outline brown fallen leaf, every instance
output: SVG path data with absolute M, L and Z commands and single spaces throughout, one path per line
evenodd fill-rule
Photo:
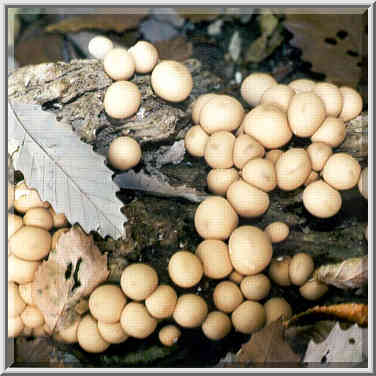
M 346 289 L 359 288 L 368 283 L 368 256 L 363 256 L 365 257 L 349 258 L 339 263 L 324 265 L 318 268 L 313 274 L 313 278 L 319 281 L 336 287 L 342 289 Z
M 154 44 L 158 51 L 160 59 L 183 61 L 192 57 L 193 47 L 192 43 L 187 41 L 185 37 L 181 36 L 168 40 L 160 41 Z
M 237 361 L 243 363 L 252 364 L 253 366 L 274 367 L 295 367 L 299 366 L 300 358 L 296 353 L 294 353 L 284 338 L 284 327 L 281 320 L 277 320 L 252 335 L 250 340 L 245 344 L 241 348 L 237 355 Z
M 91 236 L 86 235 L 80 227 L 74 226 L 60 237 L 55 250 L 51 252 L 47 261 L 43 261 L 36 272 L 32 287 L 33 300 L 36 306 L 40 309 L 44 316 L 47 324 L 51 330 L 68 326 L 75 318 L 74 306 L 81 298 L 89 295 L 94 289 L 99 284 L 107 279 L 109 272 L 107 268 L 107 255 L 103 255 L 95 244 Z

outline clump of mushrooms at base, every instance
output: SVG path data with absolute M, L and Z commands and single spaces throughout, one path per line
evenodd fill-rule
M 192 156 L 203 159 L 211 169 L 207 177 L 207 187 L 212 194 L 199 204 L 194 214 L 194 226 L 202 240 L 195 250 L 178 250 L 169 260 L 167 271 L 172 284 L 160 284 L 156 269 L 144 263 L 132 263 L 123 270 L 120 285 L 109 283 L 98 285 L 91 294 L 80 318 L 70 327 L 54 334 L 55 339 L 67 343 L 78 343 L 85 351 L 93 353 L 103 352 L 112 344 L 122 343 L 130 337 L 144 339 L 158 329 L 160 342 L 166 346 L 173 346 L 184 333 L 184 328 L 201 328 L 205 336 L 214 341 L 221 340 L 233 330 L 246 334 L 251 334 L 281 317 L 287 319 L 292 316 L 292 306 L 282 297 L 268 298 L 273 283 L 284 288 L 297 285 L 302 298 L 313 301 L 321 298 L 329 289 L 326 285 L 311 278 L 314 270 L 314 259 L 307 253 L 298 251 L 291 257 L 273 258 L 273 244 L 285 241 L 289 235 L 289 225 L 276 221 L 261 229 L 244 221 L 262 216 L 270 206 L 269 193 L 274 190 L 291 191 L 303 186 L 303 205 L 308 212 L 317 218 L 330 218 L 338 213 L 342 205 L 341 191 L 358 187 L 362 196 L 368 200 L 367 167 L 362 171 L 358 162 L 351 155 L 332 151 L 344 141 L 346 134 L 346 122 L 360 115 L 363 105 L 361 96 L 352 88 L 304 79 L 296 80 L 287 85 L 280 84 L 268 73 L 252 73 L 241 82 L 240 95 L 252 108 L 248 113 L 235 97 L 210 92 L 198 97 L 192 106 L 192 126 L 185 134 L 185 148 Z M 53 247 L 66 224 L 33 190 L 33 200 L 26 202 L 16 197 L 20 187 L 8 186 L 8 210 L 13 207 L 24 216 L 8 213 L 9 231 L 8 336 L 15 337 L 30 332 L 47 335 L 43 316 L 33 304 L 29 286 L 39 262 Z M 128 50 L 116 47 L 106 37 L 96 37 L 89 43 L 89 51 L 95 58 L 103 60 L 104 71 L 114 80 L 105 93 L 104 109 L 109 118 L 124 119 L 136 114 L 143 100 L 137 85 L 128 80 L 135 74 L 150 74 L 153 92 L 165 101 L 177 103 L 188 99 L 194 84 L 190 71 L 182 64 L 173 60 L 159 61 L 158 50 L 151 44 L 142 40 Z M 123 171 L 137 166 L 143 155 L 138 141 L 123 135 L 113 140 L 108 151 L 108 162 L 113 168 Z M 216 310 L 209 312 L 209 304 L 199 295 L 192 293 L 177 294 L 174 285 L 186 290 L 197 285 L 203 277 L 218 281 L 211 297 Z M 308 148 L 288 147 L 293 136 L 312 140 Z M 31 251 L 21 245 L 27 243 L 38 250 Z M 53 227 L 59 228 L 52 237 L 49 232 Z M 42 239 L 36 244 L 34 238 Z

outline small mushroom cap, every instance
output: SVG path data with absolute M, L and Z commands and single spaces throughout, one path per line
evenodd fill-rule
M 62 234 L 63 234 L 69 231 L 71 229 L 67 228 L 61 228 L 54 232 L 54 234 L 52 236 L 51 248 L 52 250 L 56 249 L 57 244 Z
M 258 274 L 268 266 L 271 260 L 273 251 L 269 237 L 265 233 L 265 232 L 254 226 L 245 225 L 247 226 L 241 226 L 232 232 L 229 241 L 229 247 L 230 257 L 235 270 L 244 275 L 251 275 Z
M 207 176 L 207 181 L 208 189 L 212 192 L 217 195 L 225 195 L 227 191 L 229 186 L 235 181 L 239 179 L 239 175 L 238 171 L 234 168 L 230 168 L 228 169 L 212 169 Z
M 304 92 L 295 95 L 291 100 L 287 113 L 288 117 L 288 121 L 292 132 L 299 137 L 311 137 L 325 120 L 327 113 L 326 115 L 325 105 L 318 95 L 312 92 Z
M 128 335 L 136 338 L 143 339 L 147 337 L 154 332 L 157 325 L 157 320 L 150 315 L 147 310 L 144 304 L 139 303 L 135 302 L 132 302 L 126 305 L 122 313 L 120 322 L 123 329 Z
M 170 317 L 173 313 L 176 305 L 177 299 L 177 295 L 175 291 L 171 286 L 165 285 L 160 285 L 145 301 L 145 305 L 150 314 L 155 318 L 162 319 Z
M 264 214 L 268 209 L 270 202 L 268 194 L 243 180 L 239 179 L 230 185 L 227 191 L 226 195 L 227 199 L 239 216 L 243 217 L 248 218 L 258 217 Z
M 141 263 L 133 263 L 125 268 L 121 276 L 121 282 L 120 280 L 121 288 L 126 296 L 134 300 L 139 301 L 144 300 L 148 297 L 154 292 L 158 285 L 158 276 L 155 270 L 151 266 Z
M 16 185 L 14 195 L 14 207 L 19 213 L 24 213 L 31 208 L 38 207 L 48 207 L 49 205 L 48 203 L 41 200 L 37 190 L 28 188 L 26 184 L 22 181 Z
M 193 102 L 192 107 L 192 119 L 194 124 L 200 124 L 200 115 L 202 108 L 206 105 L 208 101 L 216 97 L 216 94 L 212 93 L 209 93 L 201 95 Z
M 277 107 L 276 106 L 267 104 L 268 105 L 259 105 L 249 112 L 245 117 L 243 121 L 245 133 L 253 137 L 266 148 L 272 149 L 279 148 L 287 144 L 292 137 L 292 133 L 288 123 L 286 114 Z
M 281 155 L 277 162 L 276 161 L 275 168 L 277 177 L 278 187 L 283 190 L 290 191 L 295 189 L 303 185 L 305 181 L 311 172 L 311 161 L 307 152 L 302 148 L 292 148 L 287 151 Z
M 16 317 L 22 314 L 22 313 L 26 307 L 26 305 L 22 298 L 21 298 L 17 284 L 13 282 L 8 282 L 8 318 L 11 317 Z
M 276 106 L 285 112 L 287 111 L 289 104 L 292 98 L 295 94 L 295 91 L 287 85 L 279 84 L 271 87 L 265 91 L 261 99 L 261 104 L 270 104 Z
M 115 119 L 122 119 L 127 118 L 133 115 L 137 112 L 139 107 L 141 103 L 141 94 L 138 88 L 134 83 L 126 81 L 119 81 L 110 85 L 105 94 L 104 99 L 104 108 L 106 113 L 111 117 Z
M 227 336 L 231 330 L 231 321 L 229 317 L 225 313 L 218 311 L 213 311 L 208 314 L 206 319 L 202 325 L 202 330 L 206 337 L 210 339 L 215 341 L 220 340 Z
M 11 236 L 23 226 L 23 218 L 17 215 L 12 213 L 8 213 L 8 240 L 9 240 Z
M 22 332 L 24 328 L 24 325 L 22 320 L 19 315 L 14 317 L 8 317 L 8 338 L 14 338 L 19 336 Z
M 277 81 L 270 75 L 265 73 L 254 72 L 247 76 L 242 82 L 240 90 L 242 98 L 251 106 L 257 106 L 260 102 L 262 97 L 266 90 L 275 85 L 277 85 Z
M 200 326 L 207 316 L 208 312 L 208 308 L 206 303 L 204 299 L 198 295 L 192 294 L 184 294 L 179 297 L 176 306 L 173 317 L 177 324 L 183 327 L 188 328 L 192 328 Z
M 342 95 L 343 101 L 343 105 L 342 110 L 339 116 L 341 118 L 345 121 L 349 121 L 357 117 L 361 113 L 363 106 L 363 102 L 362 98 L 359 93 L 355 90 L 349 87 L 344 86 L 339 89 Z
M 173 325 L 167 325 L 162 328 L 159 332 L 158 336 L 161 343 L 165 346 L 171 346 L 175 344 L 179 339 L 181 335 L 181 331 L 180 330 L 177 326 Z
M 155 46 L 150 43 L 146 41 L 138 41 L 135 45 L 128 50 L 128 51 L 133 57 L 135 64 L 135 69 L 137 73 L 147 73 L 151 72 L 157 63 L 159 56 L 158 51 Z
M 315 280 L 311 280 L 302 285 L 299 290 L 300 294 L 306 299 L 312 301 L 314 301 L 319 299 L 328 291 L 328 287 L 325 283 L 319 282 Z
M 342 205 L 342 199 L 340 193 L 322 180 L 318 180 L 308 185 L 303 192 L 303 203 L 305 208 L 313 215 L 319 218 L 328 218 L 333 216 L 338 213 Z
M 234 282 L 230 281 L 223 281 L 218 284 L 214 290 L 213 295 L 213 300 L 216 307 L 219 310 L 226 313 L 231 313 L 242 303 L 244 299 L 240 289 Z
M 224 240 L 228 238 L 233 230 L 237 227 L 239 219 L 235 211 L 225 198 L 217 196 L 212 196 L 200 203 L 195 213 L 194 219 L 195 229 L 203 239 L 213 239 Z
M 116 81 L 123 80 L 127 80 L 132 77 L 135 71 L 135 62 L 133 57 L 126 49 L 122 48 L 111 48 L 108 52 L 104 57 L 103 64 L 104 70 L 112 79 Z
M 118 344 L 123 342 L 128 339 L 128 335 L 123 329 L 120 323 L 121 322 L 111 323 L 106 323 L 99 321 L 98 322 L 98 330 L 102 338 L 107 342 L 113 344 Z
M 291 259 L 291 258 L 292 257 L 288 256 L 286 258 L 285 256 L 282 260 L 276 259 L 272 259 L 271 263 L 270 263 L 268 272 L 270 279 L 278 285 L 283 287 L 292 285 L 289 276 L 289 267 Z
M 264 307 L 260 303 L 248 300 L 239 305 L 236 309 L 232 314 L 231 319 L 234 327 L 236 331 L 245 334 L 250 334 L 260 329 L 264 326 L 266 318 L 265 311 Z
M 168 269 L 169 275 L 172 281 L 177 285 L 181 287 L 186 288 L 192 287 L 198 283 L 201 279 L 203 275 L 203 267 L 202 263 L 199 258 L 194 254 L 190 252 L 186 251 L 177 251 L 171 258 L 168 265 Z
M 304 183 L 304 186 L 307 186 L 313 182 L 319 180 L 320 177 L 318 173 L 317 172 L 312 170 L 310 175 L 308 177 Z
M 358 161 L 350 155 L 345 153 L 335 153 L 328 159 L 322 171 L 322 175 L 325 181 L 334 188 L 338 190 L 346 190 L 355 187 L 358 183 L 361 171 L 361 168 Z
M 40 310 L 37 307 L 28 305 L 21 314 L 21 318 L 25 326 L 32 328 L 36 328 L 43 325 L 45 321 L 44 322 L 44 317 Z
M 276 222 L 271 223 L 267 226 L 266 227 L 264 231 L 268 234 L 270 238 L 272 243 L 279 243 L 283 241 L 288 237 L 289 233 L 289 228 L 287 224 L 282 222 Z
M 202 241 L 198 246 L 196 250 L 196 254 L 202 262 L 203 266 L 204 274 L 208 277 L 214 279 L 220 279 L 224 278 L 230 274 L 233 268 L 231 262 L 229 255 L 229 252 L 227 244 L 220 240 L 215 240 L 211 239 Z
M 92 38 L 89 43 L 88 46 L 89 53 L 95 58 L 100 60 L 103 59 L 110 50 L 113 49 L 113 44 L 112 42 L 109 38 L 102 36 L 99 35 Z
M 327 144 L 333 148 L 337 147 L 344 141 L 346 134 L 346 128 L 343 120 L 339 118 L 327 117 L 315 133 L 312 135 L 311 140 L 313 142 L 321 142 Z
M 312 274 L 314 269 L 314 263 L 312 258 L 309 254 L 305 253 L 297 253 L 292 257 L 289 267 L 289 275 L 291 282 L 295 285 L 300 286 L 304 284 Z
M 24 225 L 29 226 L 33 226 L 42 228 L 48 231 L 52 230 L 53 224 L 53 218 L 50 212 L 47 208 L 30 208 L 26 213 L 23 218 L 23 221 Z
M 342 109 L 343 101 L 341 93 L 339 89 L 336 85 L 330 83 L 324 82 L 316 83 L 313 92 L 320 97 L 324 104 L 327 115 L 330 116 L 337 117 L 341 113 Z
M 226 131 L 220 131 L 211 135 L 208 140 L 206 146 L 205 150 L 204 155 L 205 160 L 208 165 L 213 168 L 230 168 L 234 165 L 233 158 L 233 152 L 235 140 L 235 136 L 231 133 Z
M 279 149 L 273 149 L 266 153 L 265 158 L 273 162 L 274 166 L 277 161 L 278 161 L 279 157 L 283 154 L 283 151 Z
M 359 191 L 364 198 L 368 200 L 368 167 L 365 167 L 362 171 L 359 178 L 358 187 Z
M 181 63 L 170 60 L 165 60 L 156 65 L 151 76 L 151 84 L 154 91 L 161 98 L 171 102 L 180 102 L 185 100 L 191 93 L 193 86 L 193 82 L 191 74 L 187 67 Z
M 203 129 L 199 124 L 190 128 L 186 134 L 184 139 L 185 147 L 190 155 L 197 157 L 203 157 L 205 152 L 206 147 L 209 137 L 207 133 Z
M 233 160 L 235 165 L 238 169 L 242 169 L 247 162 L 255 158 L 262 158 L 265 153 L 265 149 L 255 138 L 250 136 L 246 134 L 242 134 L 237 136 L 234 144 L 233 155 Z
M 309 92 L 314 90 L 316 84 L 314 81 L 307 79 L 297 79 L 292 81 L 287 85 L 291 88 L 297 93 L 305 92 Z
M 292 309 L 290 305 L 284 298 L 275 297 L 270 299 L 264 304 L 264 305 L 266 316 L 266 325 L 268 325 L 274 321 L 275 321 L 282 317 L 284 320 L 289 319 L 292 315 Z
M 315 142 L 311 144 L 310 144 L 306 150 L 311 160 L 312 169 L 316 171 L 321 171 L 324 167 L 326 163 L 329 158 L 333 153 L 332 148 L 327 144 L 320 142 Z
M 202 108 L 200 114 L 199 122 L 205 131 L 209 134 L 221 131 L 233 131 L 239 127 L 244 117 L 244 110 L 240 102 L 233 97 L 226 95 L 216 95 L 208 101 L 205 104 Z
M 269 192 L 275 189 L 277 182 L 276 174 L 274 164 L 269 160 L 261 158 L 256 158 L 247 162 L 244 166 L 242 170 L 242 177 L 244 181 L 265 192 Z
M 271 283 L 268 277 L 261 273 L 256 275 L 248 276 L 244 277 L 241 282 L 240 287 L 241 291 L 246 299 L 250 300 L 255 301 L 261 300 L 268 296 L 271 288 Z
M 239 285 L 243 279 L 244 277 L 245 276 L 241 274 L 235 270 L 230 274 L 229 279 L 230 280 Z
M 17 257 L 12 253 L 8 258 L 8 280 L 13 281 L 17 283 L 22 284 L 28 283 L 33 281 L 35 273 L 41 263 L 38 261 L 29 261 L 21 259 Z
M 110 343 L 106 342 L 102 337 L 99 332 L 96 320 L 89 314 L 86 314 L 82 319 L 79 324 L 77 331 L 77 339 L 79 344 L 84 351 L 91 353 L 100 353 L 106 350 L 110 345 Z
M 100 321 L 107 323 L 114 323 L 119 321 L 121 313 L 127 301 L 126 297 L 119 286 L 107 284 L 96 287 L 91 294 L 89 300 L 89 306 L 90 312 L 94 318 Z
M 66 217 L 64 213 L 56 213 L 54 209 L 53 209 L 50 205 L 49 210 L 53 218 L 53 223 L 55 228 L 60 228 L 64 227 L 68 225 L 68 222 Z
M 116 168 L 120 170 L 126 170 L 135 167 L 139 162 L 141 158 L 142 154 L 141 148 L 137 141 L 127 136 L 122 136 L 113 140 L 110 145 L 108 153 L 108 158 L 111 165 Z
M 68 344 L 77 343 L 78 341 L 77 332 L 78 334 L 78 328 L 81 321 L 81 318 L 77 318 L 72 324 L 65 328 L 59 330 L 58 333 L 60 338 L 63 342 Z

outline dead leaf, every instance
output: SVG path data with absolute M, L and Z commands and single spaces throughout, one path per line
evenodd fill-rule
M 368 256 L 363 256 L 365 257 L 349 258 L 339 263 L 324 265 L 318 268 L 313 274 L 313 278 L 319 281 L 336 287 L 342 289 L 346 289 L 359 288 L 368 283 Z
M 158 51 L 160 59 L 165 60 L 163 59 L 170 60 L 183 61 L 191 57 L 193 51 L 193 47 L 192 43 L 187 41 L 186 38 L 182 36 L 178 36 L 178 37 L 168 40 L 159 41 L 154 44 Z
M 83 30 L 92 29 L 104 31 L 114 31 L 120 33 L 130 29 L 133 29 L 137 27 L 142 19 L 148 14 L 148 10 L 140 8 L 138 9 L 124 9 L 122 14 L 95 14 L 76 16 L 65 19 L 55 24 L 47 26 L 46 31 L 51 32 L 61 32 L 59 33 L 77 32 Z
M 81 298 L 89 295 L 96 286 L 107 279 L 109 272 L 107 269 L 107 255 L 102 255 L 91 236 L 87 236 L 79 226 L 75 226 L 60 237 L 55 250 L 51 252 L 47 261 L 43 261 L 36 272 L 32 287 L 33 301 L 43 314 L 46 322 L 51 330 L 69 325 L 75 317 L 73 307 Z
M 323 14 L 316 13 L 304 14 L 292 14 L 288 13 L 284 22 L 285 26 L 294 36 L 290 44 L 302 50 L 302 59 L 308 62 L 312 63 L 312 71 L 326 74 L 326 80 L 341 85 L 347 85 L 355 87 L 360 79 L 362 68 L 359 64 L 362 60 L 362 56 L 364 52 L 362 48 L 362 35 L 364 32 L 361 14 Z
M 255 366 L 287 367 L 298 366 L 300 361 L 300 357 L 292 351 L 292 349 L 284 339 L 284 328 L 281 320 L 277 320 L 251 336 L 250 341 L 243 345 L 237 356 L 237 361 L 245 363 L 250 363 Z

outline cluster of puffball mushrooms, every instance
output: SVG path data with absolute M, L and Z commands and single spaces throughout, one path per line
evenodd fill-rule
M 232 96 L 211 93 L 200 96 L 192 105 L 193 125 L 185 135 L 185 148 L 192 156 L 203 157 L 212 169 L 207 176 L 208 189 L 213 193 L 198 206 L 194 219 L 195 229 L 203 239 L 194 252 L 179 249 L 169 260 L 168 271 L 171 282 L 181 288 L 193 288 L 204 276 L 219 281 L 214 290 L 212 298 L 216 310 L 209 312 L 207 301 L 193 293 L 177 294 L 173 286 L 160 284 L 157 272 L 149 265 L 142 263 L 129 264 L 122 272 L 120 286 L 106 283 L 96 287 L 88 298 L 86 307 L 81 307 L 82 315 L 72 326 L 53 334 L 55 339 L 67 343 L 78 343 L 86 352 L 97 353 L 105 351 L 111 344 L 122 343 L 130 337 L 144 339 L 153 333 L 162 320 L 168 321 L 159 331 L 159 341 L 166 346 L 171 346 L 179 340 L 182 328 L 201 327 L 205 336 L 214 341 L 223 339 L 233 328 L 240 333 L 250 334 L 280 318 L 288 319 L 292 314 L 291 305 L 282 297 L 267 298 L 273 282 L 280 286 L 298 285 L 300 293 L 307 300 L 318 300 L 329 290 L 326 285 L 311 278 L 315 264 L 310 254 L 299 252 L 292 257 L 274 258 L 272 244 L 284 241 L 289 236 L 289 227 L 283 222 L 273 222 L 263 230 L 251 225 L 239 226 L 239 218 L 255 218 L 265 213 L 269 206 L 269 193 L 276 188 L 290 192 L 304 185 L 303 204 L 312 215 L 321 218 L 333 217 L 341 208 L 342 200 L 339 191 L 353 188 L 358 184 L 360 193 L 367 199 L 367 169 L 361 170 L 358 162 L 349 154 L 332 152 L 345 140 L 346 122 L 358 116 L 362 109 L 362 99 L 355 90 L 323 82 L 318 83 L 305 79 L 294 80 L 288 85 L 278 84 L 271 75 L 252 72 L 241 84 L 241 96 L 253 109 L 246 114 L 242 104 Z M 141 95 L 136 85 L 128 81 L 134 74 L 151 73 L 151 85 L 156 95 L 169 102 L 181 102 L 190 95 L 193 85 L 191 74 L 183 64 L 171 60 L 159 62 L 157 48 L 143 40 L 128 50 L 116 47 L 106 37 L 96 37 L 89 43 L 89 51 L 96 58 L 102 60 L 105 71 L 115 82 L 106 90 L 103 107 L 109 117 L 123 119 L 134 115 L 141 104 Z M 13 207 L 25 217 L 9 214 L 10 232 L 8 236 L 12 259 L 20 266 L 10 268 L 11 279 L 8 285 L 8 336 L 26 335 L 29 330 L 35 335 L 46 335 L 50 332 L 44 326 L 43 315 L 33 306 L 29 286 L 40 259 L 48 255 L 51 245 L 41 251 L 39 242 L 33 242 L 32 257 L 20 247 L 23 238 L 33 231 L 42 231 L 47 238 L 52 227 L 58 228 L 53 212 L 32 190 L 39 201 L 38 211 L 52 214 L 48 221 L 41 212 L 33 214 L 34 207 L 21 210 L 15 199 Z M 126 170 L 138 165 L 142 155 L 140 145 L 133 139 L 123 135 L 111 143 L 108 154 L 109 163 L 116 169 Z M 312 139 L 308 148 L 293 148 L 283 151 L 293 136 Z M 52 237 L 52 249 L 55 241 L 60 228 Z

